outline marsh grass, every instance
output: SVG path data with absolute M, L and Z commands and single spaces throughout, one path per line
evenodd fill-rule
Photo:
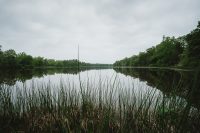
M 26 85 L 20 86 L 14 86 L 0 85 L 0 132 L 16 132 L 20 131 L 29 132 L 137 132 L 183 132 L 199 132 L 200 119 L 200 114 L 198 110 L 192 107 L 183 99 L 176 96 L 168 97 L 152 88 L 147 88 L 145 93 L 141 91 L 137 92 L 130 85 L 127 89 L 121 82 L 114 78 L 114 82 L 107 80 L 99 80 L 98 84 L 94 84 L 93 81 L 88 79 L 87 82 L 81 82 L 78 87 L 73 83 L 61 80 L 59 86 L 54 86 L 51 82 L 44 84 L 39 84 L 32 82 L 32 85 L 28 87 Z

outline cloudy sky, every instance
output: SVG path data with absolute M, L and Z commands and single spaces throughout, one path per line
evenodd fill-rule
M 0 43 L 3 47 L 3 50 L 14 49 L 18 52 L 25 52 L 34 56 L 42 56 L 46 58 L 61 59 L 70 59 L 77 58 L 77 45 L 80 44 L 80 60 L 93 63 L 112 63 L 116 60 L 131 56 L 159 43 L 162 39 L 162 35 L 177 37 L 188 33 L 196 27 L 197 23 L 200 19 L 200 0 L 0 0 Z

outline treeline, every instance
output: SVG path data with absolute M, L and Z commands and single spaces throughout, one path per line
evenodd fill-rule
M 11 49 L 4 51 L 3 52 L 0 45 L 0 68 L 27 68 L 44 67 L 69 67 L 71 68 L 78 67 L 78 64 L 81 68 L 83 66 L 87 67 L 88 66 L 96 66 L 97 64 L 91 64 L 89 63 L 81 62 L 75 59 L 71 60 L 60 60 L 48 59 L 41 57 L 32 57 L 32 56 L 27 54 L 23 52 L 18 54 L 12 49 Z M 100 66 L 110 66 L 107 64 L 98 64 L 99 67 Z
M 125 58 L 114 63 L 114 66 L 151 66 L 166 67 L 170 66 L 181 67 L 193 67 L 200 66 L 200 22 L 198 22 L 198 25 L 196 29 L 195 29 L 190 33 L 184 36 L 176 38 L 174 37 L 163 37 L 163 41 L 159 44 L 148 49 L 144 52 L 141 52 L 137 55 L 133 55 L 133 56 L 129 58 Z

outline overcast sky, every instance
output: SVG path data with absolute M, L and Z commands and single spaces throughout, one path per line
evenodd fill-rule
M 177 37 L 188 33 L 196 27 L 197 23 L 200 19 L 200 0 L 0 0 L 0 43 L 3 47 L 3 50 L 12 49 L 16 50 L 18 52 L 25 52 L 33 56 L 41 56 L 46 58 L 61 59 L 72 59 L 77 58 L 77 45 L 80 44 L 80 60 L 93 63 L 112 63 L 117 60 L 137 54 L 142 51 L 159 43 L 162 39 L 162 35 Z

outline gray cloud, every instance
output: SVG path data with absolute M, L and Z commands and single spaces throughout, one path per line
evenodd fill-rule
M 47 58 L 62 59 L 72 59 L 77 57 L 77 45 L 80 44 L 80 50 L 81 60 L 87 62 L 112 63 L 116 60 L 135 54 L 157 44 L 161 41 L 163 35 L 172 36 L 178 36 L 186 34 L 196 27 L 198 19 L 200 20 L 200 0 L 170 0 L 166 1 L 162 0 L 85 0 L 74 0 L 72 1 L 66 0 L 0 0 L 0 44 L 3 45 L 3 49 L 14 48 L 18 53 L 23 51 L 34 56 L 42 56 Z

